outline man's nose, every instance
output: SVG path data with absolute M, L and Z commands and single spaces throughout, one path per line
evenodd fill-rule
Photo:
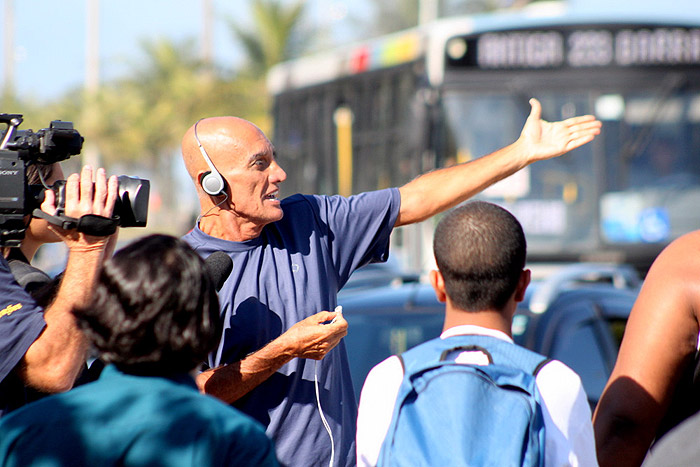
M 278 163 L 275 160 L 272 164 L 271 178 L 273 182 L 278 183 L 285 181 L 287 177 L 286 173 Z

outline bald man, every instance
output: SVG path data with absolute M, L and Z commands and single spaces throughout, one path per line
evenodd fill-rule
M 354 270 L 368 262 L 386 261 L 392 228 L 422 221 L 459 203 L 535 161 L 555 157 L 591 141 L 600 131 L 601 124 L 590 115 L 552 123 L 540 120 L 541 106 L 537 100 L 531 99 L 532 111 L 517 142 L 472 162 L 428 173 L 399 188 L 392 188 L 348 197 L 295 195 L 280 201 L 278 189 L 287 176 L 275 159 L 274 148 L 264 134 L 250 122 L 233 117 L 208 118 L 195 124 L 184 136 L 182 144 L 183 159 L 199 195 L 201 214 L 194 229 L 184 238 L 204 257 L 219 249 L 231 254 L 234 270 L 220 292 L 224 330 L 219 347 L 209 358 L 210 369 L 200 374 L 197 380 L 200 389 L 228 402 L 263 423 L 276 445 L 278 458 L 283 465 L 356 465 L 354 440 L 357 412 L 343 337 L 347 331 L 347 322 L 333 310 L 337 303 L 337 294 Z

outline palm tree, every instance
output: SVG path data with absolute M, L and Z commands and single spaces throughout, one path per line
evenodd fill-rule
M 124 78 L 103 86 L 95 98 L 97 111 L 93 121 L 80 122 L 81 134 L 96 142 L 107 165 L 119 165 L 121 170 L 131 170 L 152 174 L 152 193 L 160 193 L 163 209 L 162 219 L 169 222 L 177 211 L 175 203 L 177 188 L 173 181 L 173 165 L 179 163 L 179 146 L 183 133 L 199 118 L 212 115 L 233 114 L 249 118 L 265 105 L 264 94 L 259 88 L 251 89 L 247 80 L 239 80 L 219 70 L 215 73 L 206 73 L 208 67 L 200 61 L 193 42 L 177 43 L 162 40 L 142 44 L 146 60 L 132 66 L 132 71 Z
M 305 10 L 305 1 L 297 0 L 291 4 L 277 0 L 252 0 L 251 5 L 253 21 L 253 28 L 245 27 L 234 20 L 229 20 L 229 25 L 234 36 L 243 46 L 247 60 L 247 67 L 253 77 L 261 77 L 274 65 L 280 62 L 297 56 L 307 48 L 310 42 L 310 35 L 302 29 L 302 23 Z

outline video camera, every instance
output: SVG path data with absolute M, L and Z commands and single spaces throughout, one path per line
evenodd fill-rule
M 84 139 L 73 127 L 72 122 L 52 121 L 48 127 L 34 132 L 30 130 L 16 130 L 23 120 L 22 114 L 0 114 L 0 123 L 5 123 L 7 127 L 0 143 L 0 246 L 16 247 L 20 245 L 27 227 L 26 217 L 40 207 L 45 189 L 52 189 L 56 194 L 57 216 L 42 215 L 46 220 L 67 229 L 79 228 L 78 220 L 63 216 L 65 205 L 64 189 L 65 181 L 61 180 L 48 187 L 42 179 L 43 185 L 29 185 L 26 175 L 26 169 L 33 164 L 47 165 L 62 161 L 80 153 Z M 118 176 L 119 188 L 112 219 L 107 221 L 123 227 L 145 227 L 147 222 L 150 185 L 149 180 L 126 176 Z

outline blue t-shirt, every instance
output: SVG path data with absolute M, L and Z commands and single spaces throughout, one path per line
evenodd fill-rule
M 283 219 L 264 227 L 260 236 L 247 242 L 234 242 L 210 237 L 197 228 L 184 237 L 204 258 L 215 251 L 228 252 L 233 260 L 233 270 L 219 294 L 224 330 L 220 345 L 208 362 L 211 367 L 238 361 L 272 341 L 296 323 L 320 311 L 332 311 L 337 303 L 337 293 L 355 269 L 370 262 L 385 261 L 388 257 L 389 239 L 400 208 L 399 189 L 392 188 L 348 197 L 295 195 L 282 201 Z M 355 429 L 357 412 L 345 346 L 343 341 L 322 360 L 293 359 L 271 377 L 233 405 L 266 425 L 268 434 L 275 442 L 278 458 L 282 464 L 292 466 L 328 464 L 331 454 L 330 439 L 322 423 L 315 395 L 314 376 L 317 371 L 320 390 L 321 407 L 333 433 L 336 465 L 355 465 Z
M 22 287 L 17 284 L 4 257 L 0 257 L 0 416 L 26 403 L 24 385 L 17 373 L 12 371 L 22 359 L 28 349 L 41 333 L 45 326 L 42 310 Z
M 0 464 L 7 467 L 34 466 L 162 466 L 166 467 L 233 466 L 278 466 L 271 441 L 257 422 L 213 397 L 200 394 L 191 376 L 185 374 L 169 377 L 136 376 L 123 373 L 112 366 L 107 366 L 97 381 L 40 400 L 15 411 L 0 420 Z

